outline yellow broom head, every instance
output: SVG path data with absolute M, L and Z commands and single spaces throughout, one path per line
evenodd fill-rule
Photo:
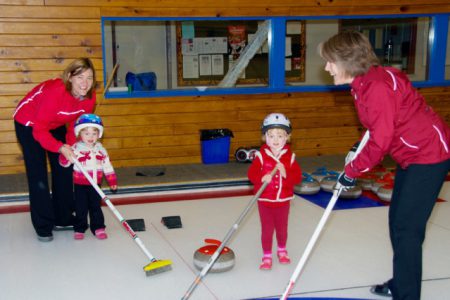
M 147 276 L 151 276 L 157 274 L 171 270 L 172 261 L 170 260 L 156 260 L 148 264 L 143 268 L 146 273 Z

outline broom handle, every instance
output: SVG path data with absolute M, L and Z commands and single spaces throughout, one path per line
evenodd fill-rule
M 280 299 L 285 300 L 294 286 L 296 281 L 314 246 L 328 218 L 331 213 L 338 198 L 343 189 L 342 185 L 338 181 L 337 183 L 332 196 L 320 221 L 308 243 L 302 256 L 294 271 L 286 288 Z M 360 142 L 360 144 L 356 150 L 352 160 L 360 153 L 369 139 L 370 135 L 368 129 Z
M 75 158 L 73 158 L 74 163 L 94 188 L 116 217 L 125 229 L 131 236 L 140 248 L 146 255 L 151 261 L 156 261 L 155 257 L 150 253 L 141 240 L 134 231 L 128 223 L 122 216 L 112 203 L 108 197 L 104 193 L 98 185 L 84 168 L 78 160 Z
M 195 289 L 202 279 L 208 272 L 217 259 L 229 240 L 237 229 L 244 218 L 248 213 L 250 209 L 253 205 L 258 199 L 267 186 L 269 182 L 264 182 L 257 192 L 253 197 L 239 217 L 235 223 L 230 229 L 219 246 L 209 260 L 208 264 L 204 266 L 202 270 L 198 275 L 185 294 L 182 298 L 182 300 L 187 300 Z M 272 178 L 277 171 L 277 168 L 275 167 L 270 174 Z
M 343 188 L 338 182 L 335 191 L 334 189 L 333 195 L 320 221 L 308 243 L 306 248 L 297 266 L 292 275 L 288 285 L 280 299 L 285 300 L 289 294 L 294 285 L 296 281 L 316 242 L 335 204 Z
M 110 76 L 109 79 L 108 79 L 103 91 L 103 95 L 104 97 L 106 93 L 112 83 L 114 76 L 115 73 L 119 65 L 117 62 L 114 66 Z

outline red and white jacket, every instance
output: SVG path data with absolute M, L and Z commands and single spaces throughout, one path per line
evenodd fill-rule
M 13 116 L 14 120 L 23 125 L 33 127 L 33 136 L 41 145 L 45 149 L 52 152 L 58 152 L 63 143 L 57 140 L 51 135 L 50 131 L 64 125 L 68 124 L 67 128 L 66 143 L 72 146 L 76 141 L 74 130 L 74 124 L 76 120 L 81 114 L 93 112 L 97 94 L 93 93 L 92 99 L 86 98 L 81 100 L 72 96 L 70 92 L 66 90 L 64 83 L 61 79 L 52 79 L 39 84 L 34 88 L 21 100 L 16 109 Z
M 354 178 L 369 170 L 380 162 L 386 154 L 390 154 L 393 159 L 403 168 L 407 168 L 411 164 L 429 164 L 438 163 L 450 159 L 450 129 L 443 119 L 426 104 L 425 100 L 412 85 L 406 75 L 397 69 L 388 67 L 372 67 L 366 74 L 356 77 L 351 84 L 351 91 L 359 118 L 362 124 L 369 132 L 370 138 L 357 157 L 345 167 L 345 173 L 350 177 Z
M 256 154 L 248 171 L 248 178 L 253 183 L 255 195 L 263 184 L 261 180 L 264 175 L 270 174 L 277 164 L 278 163 L 282 163 L 286 170 L 286 178 L 282 178 L 279 171 L 277 171 L 270 182 L 262 193 L 258 201 L 262 201 L 269 206 L 280 206 L 286 204 L 292 199 L 294 198 L 294 185 L 301 182 L 301 168 L 295 158 L 295 154 L 291 152 L 289 145 L 285 145 L 281 151 L 278 157 L 274 156 L 267 144 L 264 144 Z
M 117 177 L 111 163 L 107 152 L 100 142 L 97 142 L 92 148 L 81 141 L 80 141 L 71 146 L 76 156 L 78 161 L 94 180 L 97 184 L 101 184 L 104 174 L 109 186 L 117 186 Z M 84 185 L 90 185 L 90 183 L 76 165 L 73 166 L 73 179 L 75 184 Z M 60 154 L 59 159 L 60 164 L 64 167 L 68 167 L 72 164 L 67 160 L 64 155 Z

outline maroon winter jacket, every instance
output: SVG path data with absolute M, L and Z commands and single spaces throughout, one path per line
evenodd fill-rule
M 64 125 L 68 124 L 67 128 L 66 143 L 70 145 L 74 144 L 76 140 L 74 132 L 74 124 L 76 120 L 81 114 L 93 112 L 96 98 L 95 92 L 92 95 L 92 99 L 86 98 L 81 100 L 72 96 L 70 92 L 66 91 L 64 83 L 61 79 L 51 79 L 40 84 L 31 90 L 21 101 L 17 107 L 13 117 L 20 124 L 33 127 L 33 136 L 41 145 L 45 149 L 52 152 L 58 152 L 63 143 L 57 140 L 51 135 L 50 131 Z
M 356 77 L 351 84 L 351 91 L 359 118 L 362 124 L 370 132 L 370 138 L 358 156 L 345 167 L 345 173 L 350 177 L 354 178 L 369 170 L 380 162 L 386 154 L 390 154 L 393 159 L 403 168 L 407 168 L 411 164 L 429 164 L 438 163 L 450 159 L 450 129 L 443 119 L 428 106 L 422 96 L 412 86 L 406 75 L 394 67 L 372 67 L 366 74 Z
M 258 200 L 263 202 L 272 206 L 281 205 L 294 198 L 294 185 L 301 182 L 301 170 L 299 165 L 295 158 L 295 154 L 291 152 L 289 145 L 285 145 L 278 158 L 275 158 L 267 144 L 264 144 L 256 155 L 248 171 L 248 178 L 253 183 L 255 194 L 263 184 L 261 180 L 263 176 L 272 172 L 278 162 L 283 163 L 286 171 L 286 178 L 282 178 L 279 171 L 273 176 L 272 180 L 265 189 Z

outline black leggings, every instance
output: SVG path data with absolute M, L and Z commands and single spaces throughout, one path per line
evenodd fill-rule
M 32 127 L 23 125 L 15 121 L 15 129 L 18 140 L 22 147 L 23 155 L 28 183 L 31 220 L 37 234 L 41 236 L 51 236 L 54 225 L 66 226 L 73 224 L 73 213 L 74 209 L 72 167 L 65 168 L 61 166 L 58 161 L 59 153 L 47 151 L 35 140 L 32 134 Z M 51 134 L 58 140 L 65 142 L 66 129 L 64 125 L 51 131 Z M 47 166 L 47 155 L 50 163 L 51 175 L 51 192 L 50 194 Z
M 422 245 L 425 238 L 426 226 L 444 181 L 450 169 L 450 160 L 448 160 L 437 164 L 411 165 L 405 170 L 397 166 L 393 194 L 389 211 L 389 226 L 391 242 L 393 250 L 393 277 L 389 282 L 389 286 L 393 294 L 394 300 L 401 299 L 416 300 L 420 299 L 422 275 Z
M 89 185 L 82 185 L 74 184 L 75 196 L 75 216 L 74 231 L 84 233 L 88 227 L 88 215 L 89 213 L 90 225 L 90 230 L 94 235 L 96 230 L 101 228 L 105 228 L 104 220 L 104 216 L 101 207 L 101 198 L 93 186 Z

